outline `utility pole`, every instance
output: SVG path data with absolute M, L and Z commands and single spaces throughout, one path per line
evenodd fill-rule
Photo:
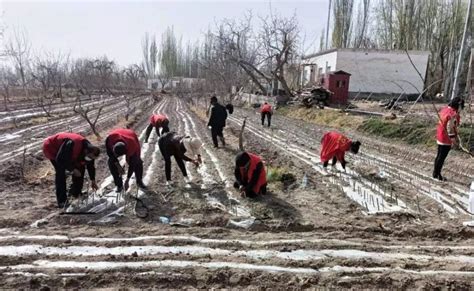
M 330 20 L 331 4 L 332 0 L 329 0 L 328 15 L 327 19 L 326 34 L 325 49 L 328 50 L 328 40 L 329 30 Z
M 459 76 L 462 64 L 463 55 L 464 49 L 466 43 L 466 39 L 468 27 L 469 24 L 470 26 L 470 19 L 472 4 L 472 0 L 468 0 L 468 7 L 465 22 L 464 30 L 459 54 L 454 77 L 452 93 L 451 98 L 451 100 L 454 99 L 457 94 L 458 88 Z

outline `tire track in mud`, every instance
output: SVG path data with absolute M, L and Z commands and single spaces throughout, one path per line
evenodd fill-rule
M 463 208 L 457 204 L 467 205 L 468 199 L 468 191 L 463 189 L 462 186 L 455 183 L 451 183 L 442 187 L 435 182 L 427 175 L 390 161 L 390 157 L 385 155 L 384 156 L 376 155 L 368 151 L 362 151 L 357 155 L 353 155 L 352 158 L 357 163 L 364 163 L 367 165 L 376 166 L 394 182 L 399 186 L 403 188 L 414 192 L 413 197 L 407 197 L 407 201 L 411 201 L 412 205 L 410 207 L 412 211 L 420 209 L 428 213 L 432 213 L 427 206 L 421 205 L 416 197 L 419 193 L 431 199 L 446 211 L 449 217 L 463 216 L 467 214 Z M 305 129 L 300 132 L 278 130 L 281 132 L 299 141 L 315 141 L 310 149 L 315 152 L 320 149 L 320 145 L 319 141 L 323 135 L 323 130 L 312 130 L 313 137 L 309 138 L 306 134 L 305 127 L 300 128 Z M 374 182 L 367 180 L 365 184 L 371 188 L 375 188 L 386 197 L 390 194 L 390 200 L 392 200 L 405 197 L 406 193 L 401 193 L 389 191 L 378 185 Z M 278 116 L 272 121 L 280 127 L 282 122 L 288 122 L 287 118 Z M 256 117 L 254 112 L 251 111 L 249 115 L 254 122 L 259 122 Z M 367 138 L 359 139 L 370 148 L 372 148 L 371 142 L 367 142 Z M 319 157 L 307 150 L 305 151 L 310 154 L 319 162 Z M 248 111 L 236 110 L 240 115 L 248 113 Z M 305 142 L 300 144 L 305 147 Z M 445 188 L 450 186 L 451 190 Z M 317 127 L 317 125 L 311 125 L 310 126 Z

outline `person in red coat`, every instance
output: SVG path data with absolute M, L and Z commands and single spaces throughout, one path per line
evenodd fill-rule
M 169 120 L 167 116 L 163 114 L 153 114 L 150 118 L 150 123 L 147 128 L 146 131 L 145 139 L 145 143 L 147 143 L 151 132 L 153 128 L 155 128 L 157 136 L 160 137 L 160 127 L 162 129 L 161 134 L 163 134 L 169 132 Z
M 268 127 L 270 127 L 272 114 L 273 113 L 272 106 L 266 102 L 262 105 L 260 112 L 261 110 L 261 122 L 263 127 L 264 125 L 265 118 L 267 118 L 267 123 Z
M 464 100 L 458 97 L 456 97 L 445 107 L 440 110 L 436 136 L 438 147 L 437 155 L 434 163 L 433 178 L 441 181 L 445 181 L 445 178 L 441 175 L 441 171 L 445 161 L 452 146 L 456 144 L 456 138 L 458 135 L 458 127 L 460 124 L 460 119 L 459 110 L 464 108 Z
M 68 173 L 72 173 L 72 184 L 69 190 L 69 196 L 77 197 L 81 195 L 84 179 L 85 168 L 87 168 L 88 173 L 91 180 L 91 188 L 97 191 L 98 187 L 95 178 L 95 169 L 94 160 L 100 155 L 100 149 L 92 144 L 83 136 L 75 133 L 63 132 L 49 137 L 43 142 L 43 152 L 46 158 L 50 160 L 56 172 L 55 176 L 56 196 L 59 208 L 65 208 L 68 204 L 68 197 L 66 189 L 66 178 Z
M 334 167 L 338 160 L 339 161 L 344 170 L 347 163 L 345 160 L 345 152 L 350 151 L 355 154 L 357 154 L 359 150 L 361 143 L 358 141 L 353 142 L 343 135 L 337 132 L 332 131 L 325 134 L 321 140 L 322 146 L 320 156 L 324 167 L 326 168 L 330 160 L 332 159 L 332 164 Z
M 143 162 L 140 156 L 141 153 L 140 148 L 140 144 L 137 136 L 134 131 L 130 129 L 120 128 L 111 131 L 105 141 L 106 149 L 108 157 L 108 165 L 114 180 L 116 187 L 116 192 L 122 192 L 123 189 L 127 190 L 129 187 L 129 181 L 134 172 L 135 173 L 135 177 L 138 188 L 147 189 L 142 180 L 143 172 Z M 125 173 L 117 157 L 123 156 L 124 155 L 129 166 L 127 176 L 124 184 L 121 176 Z
M 234 188 L 238 189 L 243 197 L 247 197 L 254 198 L 259 195 L 263 195 L 267 193 L 267 188 L 266 171 L 263 163 L 262 158 L 252 153 L 246 152 L 241 152 L 237 154 L 235 161 L 236 161 L 235 166 L 234 173 L 236 180 L 234 183 Z

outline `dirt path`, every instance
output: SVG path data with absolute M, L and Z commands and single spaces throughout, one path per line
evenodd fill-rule
M 402 183 L 404 174 L 392 181 L 371 179 L 358 165 L 374 159 L 369 151 L 359 158 L 351 157 L 350 172 L 330 175 L 322 170 L 317 157 L 319 136 L 300 122 L 275 118 L 275 129 L 261 128 L 255 113 L 239 110 L 230 118 L 226 132 L 228 147 L 214 149 L 200 111 L 193 112 L 186 103 L 169 97 L 151 110 L 169 115 L 171 130 L 203 140 L 203 165 L 197 169 L 187 163 L 187 168 L 194 183 L 186 184 L 174 162 L 172 170 L 173 188 L 164 184 L 164 165 L 153 132 L 148 144 L 142 143 L 145 174 L 144 179 L 152 191 L 145 193 L 137 192 L 135 185 L 128 194 L 139 195 L 150 209 L 148 217 L 140 219 L 133 214 L 135 205 L 115 193 L 107 172 L 102 168 L 101 199 L 107 199 L 107 210 L 95 216 L 55 216 L 38 228 L 28 226 L 0 229 L 0 284 L 6 288 L 21 288 L 62 287 L 67 288 L 117 287 L 203 288 L 218 287 L 290 288 L 294 287 L 375 288 L 441 288 L 471 289 L 474 275 L 473 232 L 458 226 L 465 217 L 456 207 L 452 213 L 439 206 L 435 199 L 419 199 L 421 212 L 410 198 L 412 187 Z M 246 149 L 260 153 L 265 159 L 268 167 L 288 168 L 297 180 L 292 186 L 273 181 L 269 186 L 269 195 L 255 200 L 249 200 L 238 197 L 232 187 L 233 158 L 238 151 L 238 130 L 244 116 L 248 116 Z M 391 156 L 384 156 L 384 172 L 393 176 Z M 456 197 L 446 191 L 465 186 L 449 184 L 441 193 L 451 199 Z M 136 127 L 142 141 L 148 115 Z M 170 224 L 158 223 L 165 216 L 171 220 Z M 300 185 L 305 173 L 308 178 L 307 186 Z M 371 166 L 380 167 L 381 161 L 374 161 Z M 387 193 L 389 183 L 394 194 Z M 426 183 L 421 174 L 419 183 Z

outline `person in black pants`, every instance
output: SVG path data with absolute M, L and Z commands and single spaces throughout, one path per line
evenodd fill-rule
M 153 114 L 150 118 L 150 122 L 147 128 L 146 127 L 145 139 L 145 143 L 147 143 L 152 130 L 154 127 L 158 137 L 160 137 L 160 135 L 166 133 L 170 131 L 169 126 L 169 119 L 163 114 Z M 160 127 L 161 129 L 161 134 L 160 133 Z
M 188 182 L 188 178 L 186 169 L 184 161 L 191 162 L 197 166 L 202 162 L 201 159 L 200 149 L 202 144 L 198 139 L 187 136 L 181 136 L 174 132 L 170 132 L 161 136 L 158 141 L 159 148 L 165 162 L 165 172 L 167 183 L 168 185 L 171 180 L 171 156 L 174 156 L 176 162 L 182 173 L 184 177 L 186 182 Z
M 438 148 L 437 155 L 435 159 L 435 163 L 434 167 L 433 178 L 438 179 L 442 181 L 446 180 L 445 179 L 442 175 L 441 177 L 441 171 L 445 161 L 451 149 L 451 145 L 442 145 L 438 144 Z
M 100 149 L 92 144 L 86 139 L 79 134 L 71 133 L 59 133 L 46 139 L 43 145 L 43 151 L 46 157 L 51 161 L 56 173 L 55 178 L 56 196 L 59 209 L 68 207 L 68 196 L 78 198 L 82 193 L 84 179 L 85 169 L 87 169 L 91 182 L 91 186 L 93 190 L 99 189 L 95 180 L 95 169 L 94 160 L 100 155 Z M 72 182 L 68 194 L 67 189 L 66 181 L 68 173 L 72 175 Z
M 129 186 L 129 182 L 132 175 L 135 174 L 135 177 L 137 186 L 143 190 L 147 190 L 146 186 L 143 182 L 143 162 L 141 158 L 141 153 L 140 144 L 138 138 L 133 130 L 120 128 L 111 131 L 105 141 L 107 154 L 109 158 L 108 163 L 109 169 L 116 185 L 116 192 L 120 192 L 128 190 Z M 122 177 L 124 170 L 120 164 L 118 158 L 124 155 L 129 166 L 126 180 L 123 182 Z
M 226 124 L 227 115 L 227 111 L 225 107 L 218 103 L 216 95 L 211 98 L 211 103 L 210 114 L 209 118 L 208 125 L 211 129 L 212 140 L 215 148 L 219 147 L 218 146 L 218 141 L 218 136 L 223 146 L 225 146 L 225 139 L 223 135 L 223 130 Z
M 452 147 L 452 146 L 456 144 L 456 139 L 458 136 L 458 127 L 460 123 L 460 119 L 459 110 L 464 108 L 464 100 L 459 97 L 456 97 L 451 100 L 449 104 L 440 110 L 438 114 L 439 118 L 437 127 L 437 131 L 436 138 L 438 146 L 438 151 L 435 160 L 433 174 L 433 178 L 442 181 L 446 181 L 446 179 L 441 175 L 441 171 L 443 167 L 445 161 Z

